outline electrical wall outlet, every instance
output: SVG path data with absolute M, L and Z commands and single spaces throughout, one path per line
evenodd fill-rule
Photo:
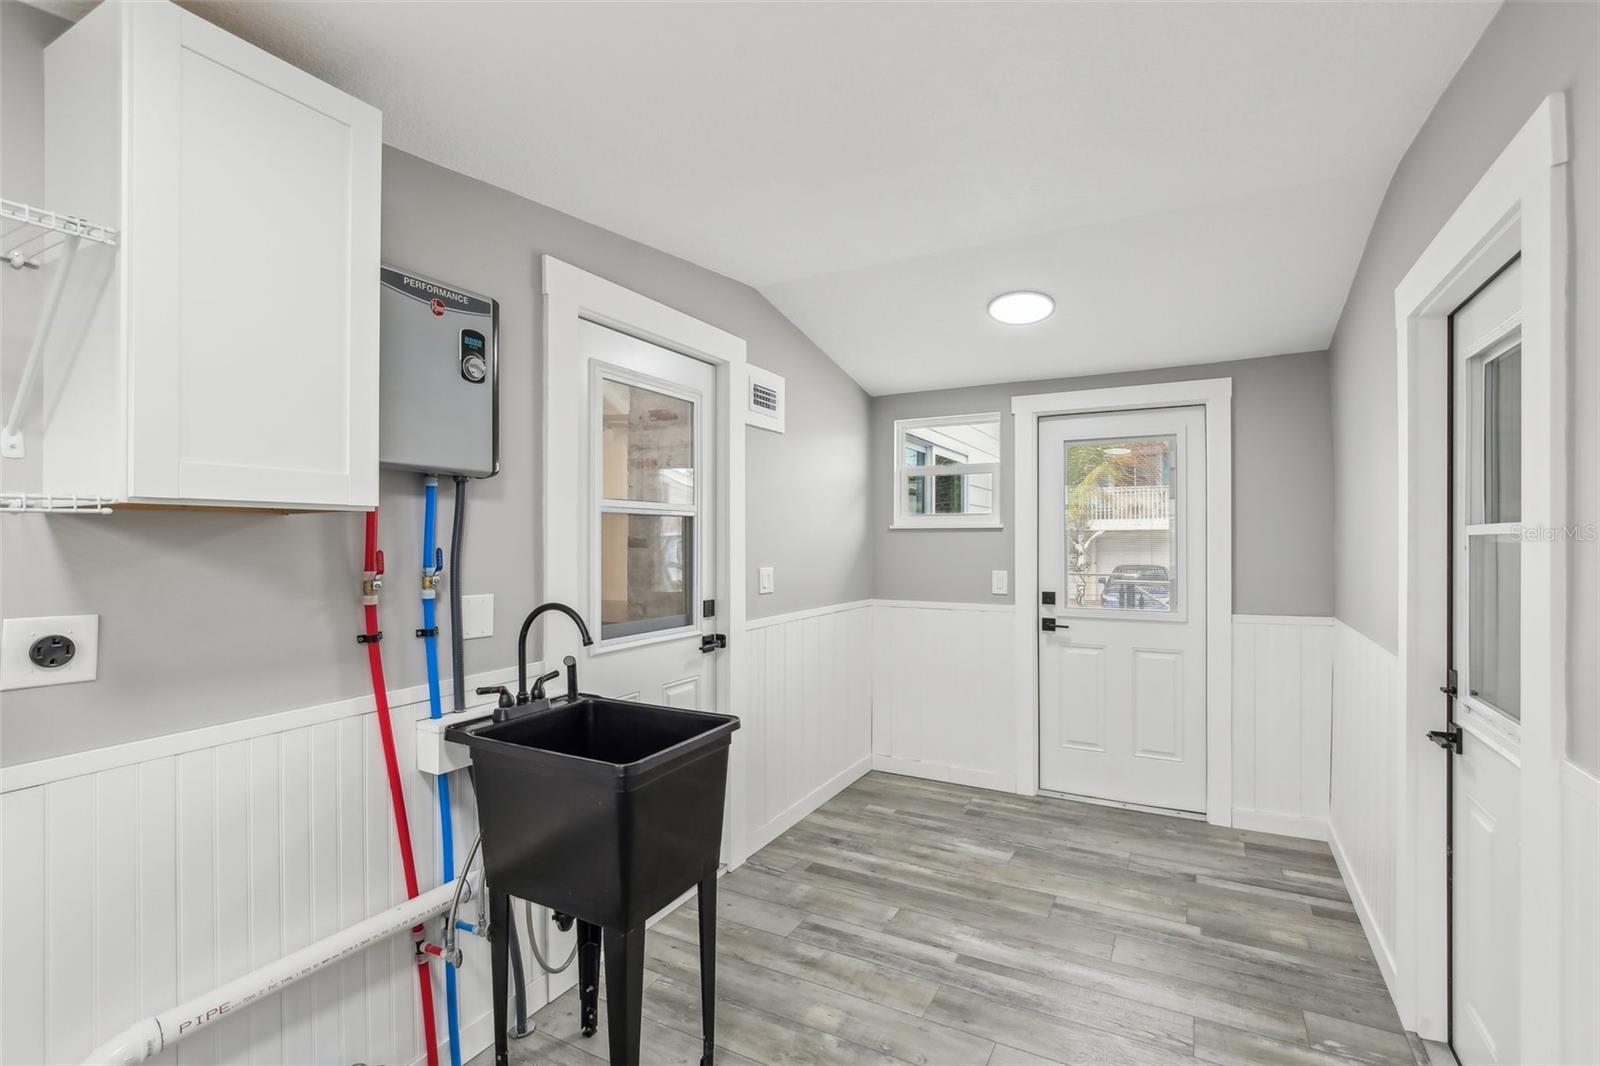
M 462 638 L 468 640 L 493 636 L 494 630 L 494 594 L 482 594 L 480 595 L 463 595 L 461 599 L 461 616 Z
M 758 594 L 772 594 L 775 589 L 774 570 L 773 566 L 763 566 L 758 568 Z
M 1005 595 L 1008 591 L 1008 584 L 1009 572 L 1005 570 L 993 570 L 991 576 L 991 592 L 995 595 Z
M 97 676 L 98 638 L 98 615 L 7 618 L 0 625 L 0 690 L 12 690 L 93 681 Z M 44 642 L 34 655 L 34 647 L 40 640 Z M 51 640 L 54 636 L 65 640 Z

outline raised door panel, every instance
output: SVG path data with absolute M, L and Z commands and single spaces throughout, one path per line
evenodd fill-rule
M 130 99 L 131 263 L 130 495 L 139 498 L 298 506 L 367 506 L 377 503 L 377 299 L 380 129 L 377 112 L 199 19 L 163 4 L 132 16 L 135 51 Z
M 1057 713 L 1059 723 L 1055 738 L 1059 746 L 1104 751 L 1107 745 L 1105 676 L 1107 651 L 1104 647 L 1075 645 L 1063 648 L 1057 662 L 1059 683 L 1054 686 L 1054 693 L 1058 698 L 1051 703 Z
M 1133 716 L 1133 755 L 1137 758 L 1150 758 L 1180 761 L 1184 758 L 1183 664 L 1181 652 L 1136 648 L 1132 650 Z
M 1454 969 L 1451 986 L 1454 1002 L 1453 1044 L 1463 1066 L 1520 1062 L 1518 961 L 1520 940 L 1517 918 L 1520 898 L 1519 767 L 1480 732 L 1468 731 L 1464 739 L 1463 753 L 1456 761 L 1452 818 L 1454 827 L 1452 887 Z

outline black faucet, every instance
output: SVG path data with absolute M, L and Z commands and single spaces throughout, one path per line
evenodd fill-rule
M 584 646 L 592 646 L 593 640 L 581 616 L 570 606 L 557 602 L 545 602 L 538 606 L 526 616 L 519 633 L 518 644 L 518 689 L 516 700 L 517 705 L 529 703 L 530 698 L 527 679 L 527 638 L 532 625 L 537 618 L 548 611 L 558 611 L 568 616 L 578 628 Z M 577 696 L 576 661 L 567 656 L 566 661 L 569 699 Z

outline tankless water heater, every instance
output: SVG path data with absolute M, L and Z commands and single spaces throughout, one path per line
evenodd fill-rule
M 498 304 L 492 299 L 406 271 L 381 267 L 380 353 L 380 459 L 385 466 L 443 475 L 491 476 L 498 471 L 498 389 L 497 356 Z

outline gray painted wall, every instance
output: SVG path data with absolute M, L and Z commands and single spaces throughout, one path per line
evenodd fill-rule
M 1312 352 L 1196 366 L 875 397 L 872 402 L 874 591 L 880 598 L 948 602 L 1012 602 L 1013 597 L 990 594 L 991 570 L 1013 568 L 1012 420 L 1009 401 L 1017 395 L 1216 377 L 1233 378 L 1234 512 L 1234 613 L 1324 616 L 1332 612 L 1332 446 L 1327 353 Z M 891 530 L 892 507 L 893 425 L 896 419 L 995 410 L 1002 412 L 1002 530 Z
M 1502 8 L 1435 108 L 1398 167 L 1376 220 L 1331 346 L 1335 437 L 1336 552 L 1335 615 L 1391 651 L 1397 650 L 1396 387 L 1393 290 L 1472 187 L 1546 95 L 1565 90 L 1569 105 L 1573 243 L 1574 364 L 1570 369 L 1570 522 L 1600 524 L 1600 334 L 1599 205 L 1597 155 L 1600 147 L 1600 8 L 1594 4 L 1511 3 Z M 1574 543 L 1569 550 L 1570 750 L 1574 760 L 1591 769 L 1600 768 L 1600 597 L 1600 543 Z
M 787 376 L 789 405 L 786 436 L 748 429 L 748 554 L 752 617 L 870 597 L 870 552 L 861 500 L 865 494 L 869 406 L 865 393 L 755 291 L 732 280 L 503 191 L 398 152 L 385 150 L 383 189 L 383 259 L 494 296 L 501 302 L 502 474 L 471 489 L 463 591 L 496 593 L 495 637 L 467 643 L 468 672 L 511 664 L 518 621 L 539 596 L 534 579 L 541 526 L 538 442 L 541 432 L 538 257 L 547 252 L 746 338 L 751 362 Z M 354 515 L 267 516 L 201 513 L 124 512 L 107 517 L 0 518 L 0 605 L 6 617 L 99 612 L 102 644 L 98 682 L 0 694 L 0 761 L 6 765 L 360 695 L 367 689 L 364 660 L 356 644 L 361 517 Z M 383 628 L 394 635 L 417 626 L 413 576 L 420 564 L 421 483 L 412 476 L 386 473 L 382 483 L 383 542 L 392 578 L 384 600 Z M 6 106 L 36 93 L 37 65 L 11 62 L 14 54 L 36 51 L 66 24 L 17 4 L 3 2 Z M 399 687 L 423 682 L 418 642 L 400 639 L 385 644 L 390 683 Z M 37 126 L 6 122 L 5 157 L 36 155 Z M 755 596 L 754 566 L 777 567 L 777 594 Z M 8 324 L 5 360 L 20 362 Z M 448 489 L 439 531 L 448 536 Z

